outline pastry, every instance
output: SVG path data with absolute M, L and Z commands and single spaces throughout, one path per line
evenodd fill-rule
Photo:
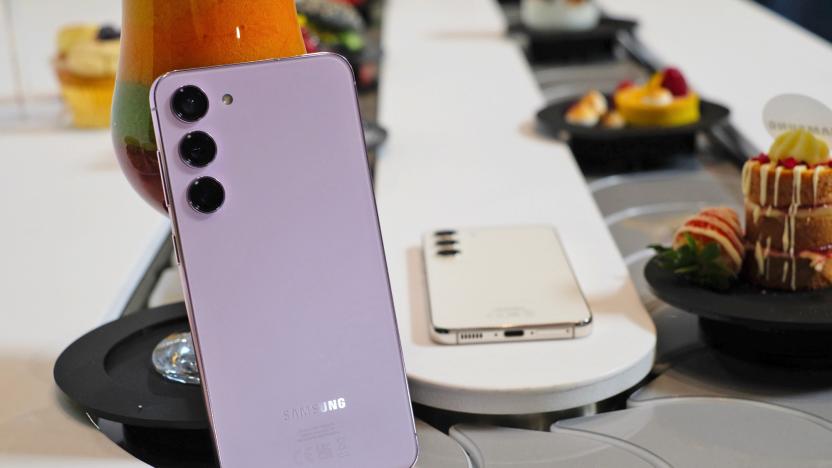
M 597 111 L 597 110 L 587 103 L 579 102 L 569 108 L 565 116 L 566 121 L 570 124 L 581 126 L 594 127 L 599 121 L 601 115 Z
M 601 126 L 607 128 L 614 129 L 618 129 L 626 127 L 626 122 L 623 117 L 618 111 L 613 110 L 607 112 L 601 117 L 600 122 Z
M 587 93 L 577 102 L 568 109 L 565 117 L 567 122 L 574 125 L 586 126 L 591 127 L 597 125 L 602 116 L 606 114 L 609 108 L 606 97 L 597 90 L 592 90 Z
M 746 162 L 743 168 L 743 188 L 746 216 L 746 275 L 750 281 L 763 287 L 788 290 L 820 289 L 832 286 L 832 170 L 828 144 L 807 131 L 799 129 L 786 132 L 777 137 L 767 154 L 762 154 Z
M 742 230 L 737 213 L 732 209 L 725 207 L 705 208 L 695 215 L 687 219 L 675 233 L 672 247 L 657 245 L 650 246 L 657 252 L 656 259 L 659 266 L 695 284 L 712 289 L 723 290 L 728 289 L 742 271 L 745 251 Z
M 591 29 L 597 26 L 600 21 L 601 15 L 599 7 L 591 0 L 523 0 L 521 4 L 521 19 L 524 25 L 530 29 L 543 32 L 566 31 L 578 31 Z
M 745 250 L 744 246 L 742 230 L 737 213 L 732 209 L 725 207 L 705 208 L 694 216 L 687 219 L 683 225 L 676 231 L 672 247 L 676 250 L 688 242 L 687 237 L 691 236 L 700 248 L 712 242 L 718 246 L 722 263 L 734 276 L 738 275 L 742 267 Z
M 58 54 L 53 64 L 61 86 L 62 97 L 69 108 L 74 126 L 85 128 L 101 128 L 109 126 L 111 107 L 120 48 L 120 34 L 117 29 L 107 26 L 102 27 L 83 25 L 66 27 L 59 32 L 57 42 Z
M 670 127 L 686 125 L 697 122 L 700 117 L 699 104 L 699 97 L 694 91 L 690 90 L 684 77 L 678 69 L 668 68 L 658 73 L 654 74 L 647 84 L 641 86 L 630 84 L 619 86 L 614 95 L 615 106 L 629 125 L 638 126 L 649 126 Z

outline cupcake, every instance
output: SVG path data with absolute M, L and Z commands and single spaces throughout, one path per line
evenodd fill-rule
M 601 16 L 600 8 L 592 0 L 523 0 L 521 6 L 521 18 L 524 25 L 530 29 L 542 32 L 571 31 L 580 31 L 592 29 L 599 24 Z
M 106 26 L 102 27 L 83 25 L 63 28 L 59 33 L 57 40 L 58 52 L 54 62 L 54 67 L 61 86 L 61 92 L 64 100 L 70 110 L 73 124 L 81 128 L 104 128 L 109 126 L 111 107 L 120 48 L 120 34 L 117 28 Z
M 636 126 L 674 127 L 692 124 L 698 121 L 700 117 L 700 105 L 699 96 L 689 88 L 685 78 L 679 70 L 674 68 L 667 68 L 653 76 L 647 84 L 640 86 L 629 84 L 619 87 L 614 96 L 615 106 L 629 125 Z

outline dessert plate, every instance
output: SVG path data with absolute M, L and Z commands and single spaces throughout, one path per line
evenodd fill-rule
M 532 62 L 541 62 L 564 61 L 583 59 L 596 59 L 601 56 L 613 56 L 616 45 L 618 34 L 631 32 L 637 27 L 637 22 L 632 20 L 603 17 L 597 26 L 591 29 L 578 31 L 540 31 L 528 28 L 521 23 L 516 26 L 513 30 L 526 36 L 528 40 L 528 53 Z
M 697 286 L 688 282 L 669 271 L 661 269 L 655 258 L 646 264 L 644 272 L 646 280 L 657 297 L 674 306 L 704 318 L 752 327 L 763 330 L 832 331 L 832 289 L 794 292 L 766 290 L 745 282 L 738 282 L 726 291 L 717 291 Z
M 135 313 L 105 324 L 81 337 L 62 352 L 54 366 L 54 377 L 57 384 L 65 394 L 92 415 L 133 426 L 175 429 L 204 429 L 209 427 L 201 386 L 174 383 L 161 377 L 152 366 L 151 353 L 160 340 L 172 333 L 190 331 L 184 303 L 176 303 Z
M 698 122 L 688 125 L 672 127 L 629 127 L 614 129 L 595 126 L 589 127 L 567 123 L 565 116 L 567 111 L 581 96 L 572 96 L 549 104 L 537 113 L 537 121 L 540 128 L 544 133 L 569 143 L 574 156 L 584 170 L 599 171 L 634 170 L 666 165 L 675 155 L 691 155 L 695 150 L 696 136 L 698 132 L 706 131 L 725 122 L 731 112 L 725 107 L 712 101 L 700 100 L 700 118 Z M 611 96 L 606 96 L 611 103 Z

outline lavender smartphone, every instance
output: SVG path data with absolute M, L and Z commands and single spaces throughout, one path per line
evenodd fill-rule
M 319 467 L 409 467 L 416 462 L 417 442 L 406 380 L 351 69 L 342 57 L 330 54 L 314 54 L 296 58 L 173 72 L 158 78 L 151 89 L 151 106 L 174 239 L 218 457 L 223 467 L 286 466 Z

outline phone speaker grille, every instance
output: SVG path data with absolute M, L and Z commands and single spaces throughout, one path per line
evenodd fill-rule
M 461 333 L 459 336 L 460 340 L 467 341 L 475 340 L 479 340 L 483 338 L 483 334 L 481 333 Z

